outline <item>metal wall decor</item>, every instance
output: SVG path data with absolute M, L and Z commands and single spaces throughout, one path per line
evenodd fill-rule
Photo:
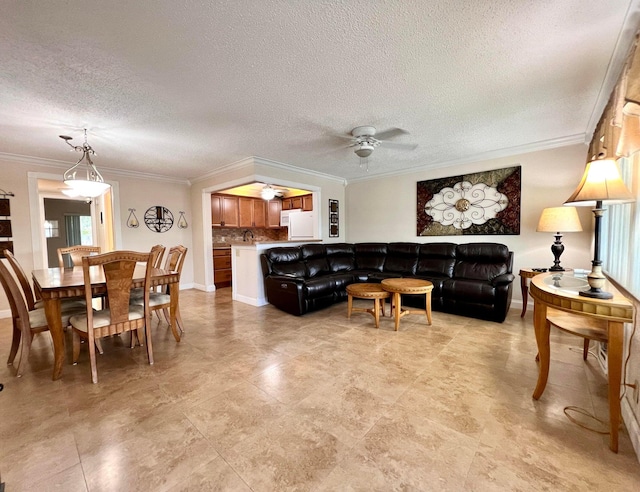
M 138 228 L 140 224 L 135 214 L 136 209 L 132 208 L 129 208 L 128 211 L 130 212 L 126 223 L 127 227 L 132 228 Z
M 179 211 L 180 216 L 179 214 L 178 224 L 178 228 L 182 229 L 186 229 L 188 226 L 188 224 L 184 215 L 185 212 L 183 211 Z
M 0 217 L 4 217 L 4 219 L 0 219 L 0 258 L 4 258 L 3 250 L 8 249 L 13 253 L 14 251 L 12 237 L 12 233 L 11 220 L 9 219 L 11 212 L 10 201 L 8 197 L 15 197 L 14 193 L 0 189 L 0 213 Z
M 153 231 L 160 233 L 167 232 L 173 226 L 174 220 L 173 214 L 166 208 L 162 206 L 152 206 L 145 212 L 144 221 L 148 228 Z
M 329 237 L 339 237 L 339 200 L 329 199 Z
M 521 166 L 417 182 L 417 236 L 472 235 L 519 235 L 520 229 Z

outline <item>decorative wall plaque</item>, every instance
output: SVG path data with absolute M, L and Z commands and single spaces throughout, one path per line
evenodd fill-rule
M 173 225 L 174 219 L 172 213 L 167 208 L 160 206 L 153 206 L 146 210 L 144 217 L 144 222 L 150 230 L 160 233 L 167 232 Z
M 14 253 L 13 245 L 13 241 L 0 241 L 0 258 L 5 258 L 4 253 L 3 253 L 5 249 L 7 249 L 13 253 Z
M 417 187 L 417 236 L 469 235 L 520 235 L 521 166 L 514 167 L 418 182 Z
M 0 216 L 10 216 L 10 200 L 7 198 L 0 198 Z
M 329 237 L 339 237 L 339 204 L 338 200 L 329 199 Z
M 12 237 L 12 233 L 11 220 L 6 219 L 8 220 L 0 220 L 0 237 Z

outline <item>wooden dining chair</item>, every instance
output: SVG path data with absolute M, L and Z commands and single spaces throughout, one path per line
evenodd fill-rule
M 76 245 L 74 246 L 59 248 L 58 247 L 57 252 L 59 267 L 62 268 L 66 267 L 64 260 L 67 255 L 70 261 L 70 267 L 79 266 L 82 264 L 82 257 L 101 253 L 101 248 L 98 246 L 90 246 Z
M 77 364 L 80 351 L 80 339 L 86 339 L 89 350 L 92 382 L 97 383 L 98 379 L 94 340 L 98 338 L 132 331 L 145 333 L 148 361 L 153 365 L 153 356 L 150 332 L 149 290 L 151 273 L 153 266 L 151 253 L 142 253 L 130 251 L 116 251 L 99 255 L 82 257 L 82 263 L 85 286 L 86 313 L 73 316 L 69 319 L 73 332 L 73 364 Z M 108 308 L 95 312 L 90 308 L 92 296 L 90 268 L 94 266 L 101 267 L 104 273 L 109 304 Z M 130 305 L 130 292 L 136 263 L 145 263 L 145 277 L 143 289 L 143 305 Z
M 10 250 L 4 249 L 3 254 L 11 266 L 20 285 L 28 308 L 30 310 L 43 307 L 43 303 L 35 293 L 24 270 Z M 62 311 L 66 311 L 79 308 L 84 309 L 85 305 L 84 300 L 68 299 L 63 299 L 61 302 L 61 307 Z
M 178 272 L 178 277 L 180 278 L 184 262 L 188 248 L 180 245 L 169 248 L 163 269 Z M 151 311 L 157 311 L 162 310 L 166 321 L 170 323 L 169 309 L 171 300 L 169 290 L 169 286 L 164 286 L 163 292 L 151 292 L 149 298 L 149 303 Z M 176 313 L 176 321 L 181 332 L 185 332 L 179 310 L 179 308 Z M 138 296 L 134 297 L 132 295 L 131 302 L 136 305 L 142 305 L 143 299 Z
M 44 332 L 49 330 L 44 310 L 40 308 L 29 309 L 19 285 L 4 262 L 0 261 L 0 281 L 8 298 L 12 315 L 13 329 L 12 341 L 7 364 L 12 366 L 22 340 L 22 346 L 16 376 L 22 377 L 25 361 L 28 359 L 33 338 L 36 333 Z M 71 316 L 85 309 L 83 306 L 61 312 L 62 326 L 67 326 Z

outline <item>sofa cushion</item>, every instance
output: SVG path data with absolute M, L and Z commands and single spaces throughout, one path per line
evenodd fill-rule
M 300 248 L 296 247 L 279 247 L 270 249 L 266 253 L 267 257 L 271 263 L 279 263 L 297 261 L 302 260 Z
M 335 289 L 335 281 L 329 276 L 321 276 L 305 280 L 303 287 L 303 292 L 307 298 L 312 299 L 328 296 L 332 297 Z
M 384 272 L 398 273 L 402 275 L 411 275 L 415 274 L 417 265 L 418 257 L 419 244 L 415 243 L 389 243 L 388 250 L 383 269 Z
M 427 276 L 452 277 L 456 259 L 456 244 L 450 243 L 432 243 L 420 245 L 416 275 L 421 276 Z
M 307 260 L 315 258 L 322 258 L 326 257 L 326 250 L 324 244 L 308 244 L 300 246 L 300 253 L 303 260 Z
M 276 275 L 280 275 L 294 277 L 299 277 L 303 278 L 306 277 L 307 269 L 305 263 L 301 261 L 291 261 L 293 262 L 288 262 L 272 263 L 272 273 Z
M 442 294 L 445 299 L 460 300 L 466 303 L 472 303 L 493 305 L 495 301 L 495 288 L 490 284 L 485 281 L 478 280 L 458 279 L 448 279 L 444 281 L 442 289 Z
M 324 274 L 329 273 L 330 271 L 326 258 L 315 258 L 306 261 L 307 273 L 307 277 L 313 277 Z
M 369 270 L 382 271 L 387 253 L 387 243 L 362 243 L 355 245 L 355 254 L 356 268 L 360 270 Z
M 325 245 L 327 256 L 327 262 L 331 272 L 350 271 L 355 268 L 355 263 L 354 254 L 355 250 L 354 245 L 343 243 L 336 243 L 334 244 L 329 244 Z
M 509 272 L 509 265 L 510 257 L 508 248 L 505 245 L 493 243 L 472 243 L 457 246 L 456 256 L 458 260 L 454 269 L 454 278 L 473 279 L 487 281 L 492 281 L 495 277 Z

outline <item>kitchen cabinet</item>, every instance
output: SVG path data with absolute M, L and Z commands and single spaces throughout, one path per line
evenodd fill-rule
M 226 248 L 214 248 L 213 251 L 214 275 L 214 283 L 216 288 L 229 287 L 232 283 L 231 247 Z
M 303 211 L 312 211 L 313 209 L 313 197 L 312 193 L 307 195 L 303 195 L 302 198 L 302 207 Z
M 282 210 L 301 209 L 304 211 L 313 211 L 313 194 L 306 194 L 308 195 L 303 195 L 292 197 L 282 199 Z
M 268 202 L 267 207 L 267 220 L 266 227 L 271 228 L 280 228 L 280 213 L 282 209 L 282 201 L 278 199 L 273 199 Z
M 251 227 L 264 228 L 266 223 L 266 208 L 265 201 L 261 199 L 244 197 L 238 197 L 239 211 L 239 227 Z
M 211 196 L 212 226 L 235 227 L 239 227 L 239 206 L 238 197 L 229 195 L 212 194 Z

